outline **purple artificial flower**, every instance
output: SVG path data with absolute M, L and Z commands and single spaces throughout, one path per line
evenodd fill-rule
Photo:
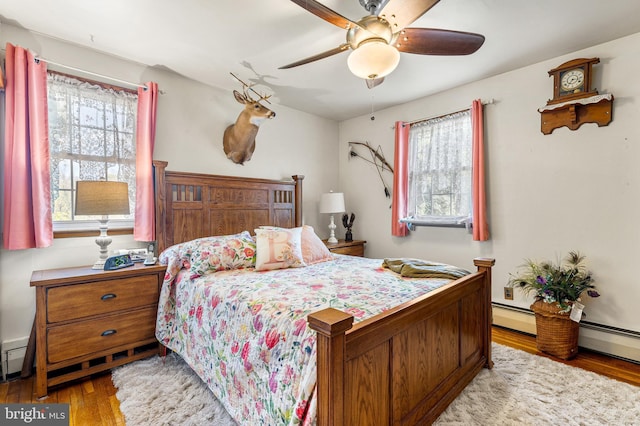
M 537 281 L 538 283 L 543 285 L 547 283 L 546 279 L 543 277 L 538 275 L 536 279 L 536 283 Z
M 598 297 L 601 295 L 595 290 L 588 290 L 587 293 L 590 297 Z

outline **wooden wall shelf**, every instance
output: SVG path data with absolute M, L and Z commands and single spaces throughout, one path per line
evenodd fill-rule
M 596 123 L 599 127 L 606 126 L 612 121 L 612 106 L 614 98 L 613 95 L 608 94 L 604 95 L 599 95 L 581 99 L 573 100 L 558 104 L 547 106 L 538 110 L 541 114 L 541 130 L 544 135 L 550 134 L 557 128 L 565 126 L 572 130 L 578 129 L 582 124 L 589 123 Z

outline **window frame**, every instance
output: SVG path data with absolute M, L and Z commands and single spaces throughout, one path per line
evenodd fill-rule
M 441 227 L 464 228 L 470 230 L 472 226 L 473 203 L 472 198 L 472 173 L 473 161 L 472 157 L 473 141 L 471 109 L 466 109 L 413 123 L 410 125 L 425 124 L 438 120 L 442 121 L 449 118 L 453 119 L 461 115 L 467 115 L 468 121 L 468 151 L 466 155 L 468 159 L 468 174 L 469 178 L 468 187 L 468 193 L 463 194 L 468 196 L 469 204 L 469 215 L 424 215 L 416 216 L 414 211 L 409 212 L 409 208 L 413 201 L 411 200 L 412 190 L 412 184 L 414 172 L 411 154 L 413 151 L 412 141 L 414 140 L 410 134 L 408 141 L 409 161 L 407 165 L 408 182 L 407 199 L 407 216 L 398 220 L 405 224 L 410 231 L 414 231 L 417 226 Z
M 73 219 L 69 221 L 57 221 L 52 219 L 54 238 L 68 238 L 90 236 L 95 236 L 100 235 L 96 224 L 98 219 Z M 94 85 L 106 90 L 112 90 L 118 92 L 124 92 L 133 95 L 138 96 L 138 92 L 135 90 L 98 81 L 89 79 L 76 75 L 61 72 L 49 69 L 46 73 L 73 79 L 87 84 Z M 126 219 L 109 219 L 109 235 L 119 235 L 132 234 L 134 225 L 135 215 L 135 211 L 132 207 L 131 217 Z M 64 190 L 72 193 L 71 199 L 72 205 L 75 199 L 75 188 Z M 53 175 L 50 181 L 51 188 L 53 191 Z M 134 124 L 133 136 L 135 145 L 135 122 Z M 132 160 L 135 168 L 135 154 Z M 135 181 L 135 172 L 134 174 L 134 183 Z

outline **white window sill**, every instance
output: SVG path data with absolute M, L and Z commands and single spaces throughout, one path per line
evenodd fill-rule
M 410 231 L 414 231 L 416 227 L 421 226 L 440 227 L 471 228 L 471 218 L 467 216 L 448 217 L 434 216 L 429 217 L 422 217 L 418 218 L 410 217 L 400 219 L 400 222 L 406 224 Z
M 53 231 L 56 232 L 83 231 L 99 231 L 100 222 L 97 220 L 75 220 L 77 221 L 53 222 Z M 127 229 L 133 228 L 134 224 L 134 220 L 114 220 L 108 220 L 108 230 Z

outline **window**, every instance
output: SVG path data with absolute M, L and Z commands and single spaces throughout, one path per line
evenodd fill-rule
M 470 109 L 460 112 L 410 125 L 409 133 L 408 196 L 407 217 L 402 222 L 416 225 L 465 226 L 470 223 L 472 204 L 471 194 L 472 172 L 472 130 Z
M 132 227 L 135 208 L 135 195 L 136 175 L 135 170 L 136 148 L 135 131 L 137 108 L 137 95 L 125 90 L 115 90 L 55 73 L 48 73 L 48 109 L 51 167 L 51 189 L 54 230 L 95 228 L 95 222 L 85 215 L 78 221 L 74 215 L 75 192 L 76 180 L 103 180 L 128 182 L 131 215 L 109 216 L 111 227 Z

